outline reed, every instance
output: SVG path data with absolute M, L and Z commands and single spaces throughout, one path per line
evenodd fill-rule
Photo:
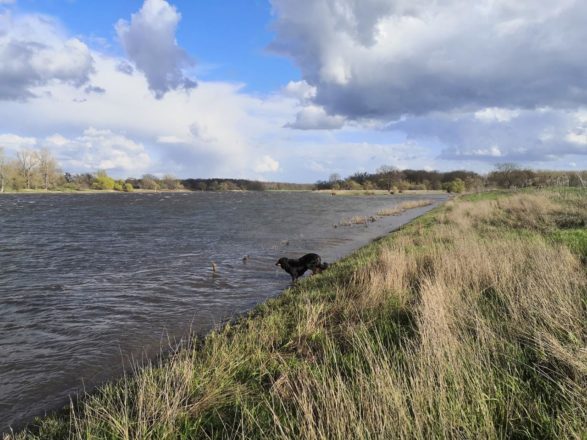
M 420 207 L 428 206 L 434 203 L 432 200 L 415 200 L 411 201 L 402 202 L 392 207 L 383 209 L 377 212 L 377 215 L 382 216 L 390 216 L 399 215 L 408 210 Z

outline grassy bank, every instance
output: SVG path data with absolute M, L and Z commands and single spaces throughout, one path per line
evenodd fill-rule
M 15 438 L 140 438 L 149 439 L 180 438 L 407 438 L 585 438 L 587 432 L 587 283 L 585 264 L 587 253 L 587 193 L 547 191 L 512 194 L 492 194 L 456 199 L 420 218 L 398 232 L 377 241 L 337 263 L 321 275 L 306 279 L 290 290 L 260 306 L 248 316 L 180 349 L 162 364 L 153 363 L 85 398 L 65 416 L 41 419 L 32 430 L 18 434 Z

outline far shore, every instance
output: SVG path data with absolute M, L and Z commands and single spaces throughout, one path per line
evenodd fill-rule
M 444 194 L 448 193 L 444 190 L 407 190 L 397 191 L 391 192 L 387 190 L 373 189 L 375 190 L 333 190 L 328 189 L 324 190 L 314 190 L 313 192 L 335 195 L 348 196 L 362 196 L 385 195 L 423 195 Z
M 170 193 L 182 193 L 201 192 L 199 191 L 193 191 L 185 189 L 169 190 L 152 190 L 136 189 L 132 191 L 124 192 L 126 191 L 104 190 L 96 190 L 92 189 L 84 190 L 40 190 L 32 189 L 34 190 L 10 191 L 0 192 L 0 195 L 25 195 L 29 194 L 33 195 L 46 194 L 64 194 L 68 195 L 81 194 L 130 194 L 134 193 L 145 194 Z
M 97 190 L 93 189 L 83 190 L 53 190 L 31 189 L 32 190 L 10 191 L 0 192 L 0 196 L 5 195 L 24 195 L 55 194 L 75 195 L 80 194 L 161 194 L 184 193 L 193 193 L 208 192 L 212 193 L 233 192 L 269 192 L 273 193 L 277 192 L 281 193 L 288 192 L 307 192 L 343 196 L 363 196 L 386 195 L 397 195 L 401 196 L 414 195 L 422 195 L 447 194 L 445 190 L 405 190 L 401 192 L 397 191 L 393 193 L 386 190 L 310 190 L 282 189 L 276 190 L 272 189 L 260 191 L 244 190 L 205 191 L 184 189 L 167 190 L 167 189 L 156 190 L 136 189 L 130 192 L 110 190 Z

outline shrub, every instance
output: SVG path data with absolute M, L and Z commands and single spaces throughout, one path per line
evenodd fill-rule
M 457 178 L 453 180 L 454 181 L 444 183 L 443 185 L 443 189 L 450 193 L 462 193 L 465 189 L 465 183 L 462 179 L 458 178 Z
M 116 182 L 104 172 L 99 172 L 95 178 L 92 184 L 92 189 L 103 190 L 113 190 Z

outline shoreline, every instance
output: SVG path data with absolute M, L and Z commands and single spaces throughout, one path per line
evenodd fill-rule
M 392 194 L 385 190 L 313 190 L 283 189 L 277 190 L 271 189 L 255 191 L 251 190 L 235 190 L 207 191 L 183 189 L 171 190 L 151 190 L 135 189 L 131 191 L 99 190 L 89 189 L 87 190 L 36 190 L 8 191 L 0 192 L 0 197 L 4 195 L 73 195 L 83 194 L 85 195 L 100 194 L 154 194 L 209 193 L 231 193 L 262 192 L 273 193 L 306 192 L 320 194 L 346 196 L 379 196 L 383 195 L 398 196 L 427 195 L 436 195 L 449 194 L 443 190 L 406 190 Z
M 131 191 L 99 190 L 87 189 L 89 190 L 66 190 L 68 191 L 50 190 L 47 191 L 43 190 L 7 191 L 0 193 L 0 196 L 5 195 L 62 195 L 92 194 L 156 194 L 179 193 L 185 193 L 200 192 L 183 189 L 181 190 L 148 190 L 136 189 Z
M 426 432 L 506 437 L 520 431 L 532 436 L 571 437 L 587 429 L 584 420 L 587 395 L 579 386 L 583 366 L 567 363 L 577 344 L 573 338 L 559 342 L 555 352 L 544 346 L 529 346 L 524 334 L 554 330 L 579 335 L 585 330 L 584 311 L 579 306 L 561 310 L 555 308 L 584 301 L 584 269 L 578 255 L 587 255 L 587 248 L 573 248 L 570 234 L 559 237 L 550 232 L 557 224 L 560 209 L 580 220 L 587 218 L 586 194 L 531 193 L 508 195 L 497 203 L 491 195 L 455 199 L 372 241 L 337 261 L 325 273 L 306 279 L 207 334 L 203 339 L 193 340 L 164 361 L 142 366 L 135 376 L 123 378 L 79 400 L 75 427 L 96 437 L 149 434 L 150 439 L 180 433 L 187 437 L 220 432 L 229 435 L 240 431 L 244 436 L 293 438 L 340 433 L 393 435 L 412 438 L 423 428 L 413 420 L 417 418 L 427 424 Z M 70 432 L 69 419 L 56 417 L 38 420 L 40 433 L 53 439 Z M 549 364 L 563 380 L 541 374 L 539 352 L 562 364 Z M 492 288 L 461 298 L 452 294 L 488 282 Z M 145 419 L 121 419 L 120 408 L 129 413 L 156 411 Z M 538 411 L 544 418 L 542 424 L 521 415 Z M 530 295 L 528 304 L 520 304 L 518 288 Z M 523 222 L 513 223 L 500 212 L 522 217 Z M 541 212 L 547 224 L 535 223 L 534 212 Z M 493 313 L 506 305 L 514 308 L 507 314 Z M 587 239 L 585 231 L 575 227 L 577 236 Z M 490 343 L 478 344 L 479 337 L 488 338 Z M 499 214 L 495 220 L 487 216 L 494 211 Z M 527 321 L 528 313 L 541 319 Z M 95 415 L 98 410 L 112 422 Z M 548 286 L 536 281 L 549 278 Z M 551 390 L 551 380 L 558 386 Z

